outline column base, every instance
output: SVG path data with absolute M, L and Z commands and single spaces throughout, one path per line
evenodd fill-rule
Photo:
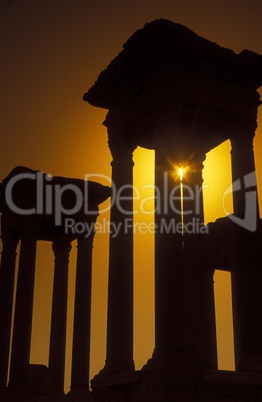
M 238 366 L 235 370 L 240 371 L 252 373 L 262 373 L 262 354 L 247 354 L 249 355 L 244 355 L 240 358 L 240 362 Z
M 119 373 L 109 374 L 105 367 L 91 382 L 93 395 L 96 402 L 126 402 L 132 400 L 132 402 L 153 402 L 157 401 L 166 402 L 173 402 L 181 399 L 174 399 L 179 395 L 184 395 L 187 401 L 191 401 L 195 391 L 195 385 L 199 380 L 203 374 L 202 370 L 194 363 L 192 357 L 187 351 L 171 350 L 155 350 L 152 357 L 140 371 L 132 371 Z
M 7 400 L 7 387 L 1 387 L 0 390 L 0 401 L 2 402 L 6 402 Z
M 128 366 L 108 364 L 107 361 L 104 367 L 91 381 L 92 393 L 96 402 L 127 402 L 130 395 L 132 395 L 132 390 L 135 385 L 139 379 L 139 372 L 135 371 L 134 362 Z
M 110 363 L 106 361 L 104 366 L 95 377 L 91 380 L 92 388 L 96 384 L 104 383 L 109 377 L 120 376 L 131 375 L 135 372 L 135 368 L 134 361 L 133 361 L 128 365 Z
M 69 391 L 69 392 L 66 397 L 66 400 L 69 402 L 95 402 L 95 400 L 92 395 L 91 391 L 88 389 L 76 389 Z
M 29 385 L 9 385 L 7 389 L 6 396 L 6 401 L 9 402 L 32 402 L 34 398 L 34 394 L 32 390 Z
M 140 378 L 140 372 L 136 371 L 119 374 L 103 375 L 99 373 L 91 382 L 92 386 L 92 393 L 96 402 L 126 402 L 131 401 L 131 396 Z
M 149 374 L 151 375 L 164 376 L 169 375 L 182 377 L 199 378 L 201 375 L 201 370 L 197 364 L 196 365 L 191 355 L 188 351 L 184 350 L 160 349 L 155 349 L 152 356 L 148 361 L 141 371 L 145 375 Z
M 69 400 L 65 394 L 53 394 L 55 395 L 43 396 L 37 397 L 36 402 L 65 402 Z
M 119 374 L 103 375 L 101 372 L 93 378 L 91 382 L 92 390 L 96 389 L 100 387 L 109 387 L 123 384 L 127 384 L 137 382 L 139 379 L 139 371 L 131 371 L 133 372 L 128 372 Z
M 202 375 L 202 371 L 194 362 L 190 354 L 184 350 L 161 350 L 155 349 L 152 357 L 141 370 L 140 374 L 141 377 L 135 388 L 132 398 L 132 402 L 151 402 L 156 401 L 158 402 L 191 401 L 195 400 L 196 386 Z
M 113 375 L 117 374 L 130 373 L 135 371 L 135 366 L 134 361 L 131 361 L 129 364 L 113 363 L 106 361 L 105 364 L 104 368 L 99 372 L 99 374 L 108 375 Z

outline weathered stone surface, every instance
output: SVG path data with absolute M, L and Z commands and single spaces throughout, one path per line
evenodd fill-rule
M 197 390 L 197 401 L 202 402 L 255 402 L 259 401 L 257 392 L 254 386 L 250 385 L 246 385 L 234 383 L 230 384 L 226 383 L 199 383 Z
M 104 125 L 110 128 L 111 138 L 113 129 L 115 136 L 123 135 L 126 141 L 132 141 L 136 145 L 155 149 L 155 135 L 158 128 L 159 119 L 169 120 L 177 116 L 181 124 L 171 129 L 177 148 L 183 142 L 194 151 L 199 148 L 206 152 L 228 139 L 233 132 L 235 123 L 239 126 L 248 126 L 250 131 L 255 130 L 257 109 L 260 104 L 260 97 L 256 90 L 262 84 L 262 59 L 259 54 L 245 50 L 238 55 L 229 49 L 224 48 L 199 36 L 182 25 L 167 20 L 161 19 L 149 23 L 132 35 L 120 53 L 99 76 L 95 83 L 84 96 L 84 100 L 95 106 L 109 109 Z M 160 133 L 163 137 L 163 126 Z

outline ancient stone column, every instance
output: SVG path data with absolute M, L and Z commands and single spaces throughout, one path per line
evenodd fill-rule
M 10 370 L 9 387 L 18 387 L 28 384 L 28 373 L 30 357 L 31 336 L 33 307 L 34 287 L 35 266 L 36 250 L 36 240 L 32 237 L 22 237 L 21 243 L 19 265 L 16 299 L 13 333 L 12 349 Z
M 8 367 L 10 344 L 11 327 L 13 304 L 14 280 L 15 273 L 16 253 L 17 245 L 19 240 L 17 236 L 10 234 L 2 233 L 2 241 L 3 247 L 0 270 L 0 346 L 0 389 L 6 387 L 7 381 Z
M 87 237 L 89 238 L 81 237 L 77 238 L 77 262 L 76 275 L 75 298 L 74 316 L 73 339 L 72 364 L 71 381 L 71 390 L 70 394 L 85 394 L 87 397 L 89 393 L 89 378 L 90 356 L 90 336 L 91 314 L 91 299 L 92 277 L 92 254 L 94 231 Z
M 109 146 L 113 157 L 112 166 L 112 186 L 113 194 L 111 206 L 111 215 L 110 219 L 111 227 L 116 228 L 118 232 L 117 236 L 113 230 L 110 235 L 109 262 L 108 306 L 107 339 L 106 365 L 104 369 L 104 373 L 117 373 L 126 372 L 134 370 L 133 351 L 133 198 L 133 166 L 132 153 L 135 148 L 121 141 L 121 137 L 118 142 L 109 141 Z M 116 199 L 113 193 L 117 194 Z
M 232 161 L 233 198 L 234 214 L 233 220 L 235 223 L 235 251 L 236 259 L 235 266 L 232 270 L 232 285 L 233 315 L 235 342 L 235 347 L 236 369 L 253 371 L 262 370 L 262 319 L 261 312 L 262 298 L 261 285 L 262 281 L 261 266 L 261 245 L 259 245 L 259 213 L 256 182 L 256 178 L 253 145 L 253 137 L 248 130 L 245 134 L 240 129 L 240 135 L 236 136 L 231 139 L 232 149 L 231 153 Z
M 183 236 L 184 250 L 185 290 L 187 308 L 188 348 L 194 357 L 194 361 L 202 368 L 207 369 L 217 369 L 217 356 L 216 337 L 215 314 L 213 279 L 214 272 L 206 265 L 205 238 L 207 231 L 204 225 L 203 198 L 202 183 L 202 172 L 205 155 L 195 155 L 195 158 L 190 160 L 188 168 L 183 179 L 183 212 L 184 232 Z
M 257 228 L 252 226 L 253 220 L 258 224 L 259 218 L 259 211 L 257 193 L 256 175 L 254 155 L 253 142 L 254 135 L 247 134 L 234 137 L 231 138 L 231 143 L 232 147 L 231 151 L 232 171 L 233 193 L 233 198 L 234 214 L 239 218 L 246 219 L 246 222 L 243 222 L 244 229 L 255 232 Z M 250 207 L 252 207 L 252 214 L 249 215 L 245 213 L 251 212 L 246 210 L 249 206 L 248 204 L 251 199 Z
M 66 349 L 66 334 L 67 312 L 68 279 L 68 274 L 69 254 L 71 249 L 71 245 L 70 241 L 62 240 L 54 242 L 52 246 L 55 258 L 53 292 L 52 311 L 51 328 L 49 358 L 49 365 L 51 380 L 51 392 L 56 393 L 63 393 L 64 391 L 65 355 Z
M 182 240 L 180 184 L 179 174 L 171 164 L 168 157 L 169 149 L 158 145 L 155 155 L 155 167 L 156 204 L 155 221 L 157 230 L 155 236 L 155 354 L 167 350 L 186 351 L 186 333 L 185 310 L 184 287 L 184 273 L 182 249 Z

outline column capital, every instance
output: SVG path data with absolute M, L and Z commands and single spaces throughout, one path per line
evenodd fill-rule
M 257 120 L 246 117 L 242 117 L 242 118 L 235 119 L 231 121 L 227 124 L 227 131 L 229 131 L 229 137 L 231 141 L 234 140 L 238 140 L 238 138 L 240 143 L 246 139 L 252 139 L 254 138 L 257 127 Z
M 84 247 L 86 245 L 90 246 L 90 244 L 92 249 L 93 247 L 93 243 L 96 231 L 94 227 L 92 231 L 90 229 L 90 231 L 87 237 L 85 235 L 81 235 L 77 237 L 77 248 L 82 247 Z
M 126 162 L 124 163 L 128 163 L 128 160 L 132 160 L 132 155 L 137 146 L 137 145 L 133 144 L 135 143 L 129 138 L 132 137 L 128 132 L 128 128 L 125 132 L 118 132 L 111 130 L 113 129 L 108 128 L 108 146 L 110 150 L 112 156 L 114 160 L 122 160 Z
M 206 157 L 206 153 L 200 149 L 196 151 L 194 151 L 192 150 L 190 154 L 189 156 L 188 154 L 188 162 L 190 166 L 190 164 L 194 166 L 195 166 L 199 165 L 203 167 L 203 162 L 205 161 Z
M 206 158 L 206 154 L 204 153 L 197 153 L 190 159 L 192 160 L 188 159 L 188 165 L 185 166 L 186 170 L 186 172 L 182 180 L 183 185 L 184 184 L 202 184 L 203 180 L 202 174 L 204 166 L 204 162 Z
M 65 256 L 68 258 L 72 247 L 71 245 L 71 241 L 69 240 L 55 240 L 52 244 L 52 249 L 56 258 L 63 256 Z
M 253 142 L 254 138 L 254 134 L 252 135 L 234 136 L 233 135 L 230 139 L 231 143 L 231 153 L 235 151 L 236 150 L 237 151 L 242 150 L 245 154 L 248 148 L 249 149 L 253 150 L 254 147 Z

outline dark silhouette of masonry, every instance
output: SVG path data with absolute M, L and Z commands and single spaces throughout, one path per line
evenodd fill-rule
M 261 236 L 253 146 L 253 141 L 257 125 L 257 111 L 261 102 L 257 90 L 262 84 L 262 56 L 245 49 L 239 55 L 201 37 L 181 25 L 162 19 L 147 24 L 131 36 L 120 53 L 99 76 L 95 83 L 84 96 L 84 100 L 95 106 L 109 110 L 104 123 L 108 131 L 108 142 L 112 157 L 112 181 L 117 192 L 122 192 L 121 208 L 118 202 L 111 202 L 111 222 L 120 226 L 119 235 L 110 237 L 108 299 L 107 346 L 105 365 L 92 381 L 92 393 L 88 391 L 89 325 L 89 311 L 79 309 L 84 298 L 90 296 L 90 279 L 84 267 L 76 294 L 76 300 L 80 299 L 75 308 L 74 348 L 71 393 L 65 397 L 75 401 L 94 400 L 100 402 L 166 402 L 221 401 L 230 400 L 248 402 L 262 400 L 262 307 Z M 152 356 L 142 370 L 136 372 L 133 357 L 133 203 L 132 199 L 133 165 L 132 155 L 137 146 L 155 150 L 155 181 L 158 206 L 155 213 L 155 347 Z M 28 384 L 27 370 L 36 372 L 38 368 L 29 366 L 28 353 L 30 338 L 32 301 L 31 297 L 36 235 L 22 240 L 10 370 L 9 389 Z M 206 153 L 228 139 L 231 141 L 233 214 L 204 226 L 202 183 L 202 171 Z M 232 278 L 232 298 L 236 372 L 218 371 L 213 278 L 215 268 L 230 271 Z M 5 358 L 1 358 L 2 388 L 6 387 L 10 331 L 16 226 L 20 224 L 19 217 L 14 217 L 14 224 L 2 207 L 3 252 L 1 271 L 1 293 L 0 297 L 3 327 L 0 347 Z M 53 298 L 53 305 L 49 368 L 52 387 L 45 400 L 52 401 L 55 389 L 63 395 L 64 346 L 58 354 L 58 326 L 64 324 L 54 319 L 56 311 L 62 322 L 60 314 L 66 304 L 65 275 L 69 245 L 57 247 L 55 238 L 56 264 L 54 294 L 62 292 L 55 287 L 63 287 L 64 303 L 62 308 Z M 174 166 L 188 168 L 182 182 L 187 192 L 181 202 L 179 175 L 174 175 Z M 79 257 L 80 261 L 89 261 L 91 246 L 84 245 Z M 93 207 L 109 196 L 108 189 L 103 189 Z M 88 328 L 78 337 L 77 329 L 82 325 Z M 24 308 L 20 308 L 26 293 L 28 297 Z M 12 240 L 5 240 L 5 232 Z M 55 228 L 51 226 L 51 238 Z

